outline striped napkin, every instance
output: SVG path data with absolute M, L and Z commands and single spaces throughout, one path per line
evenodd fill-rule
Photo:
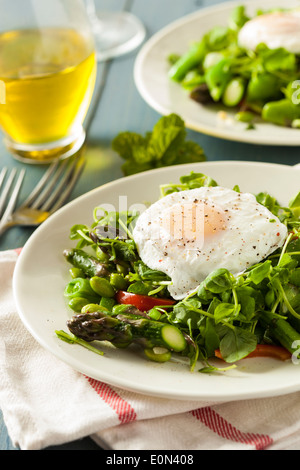
M 12 289 L 12 277 L 19 250 L 0 252 L 0 407 L 13 444 L 23 450 L 40 450 L 49 446 L 64 444 L 90 435 L 103 449 L 134 451 L 157 450 L 183 452 L 202 450 L 295 450 L 300 448 L 300 393 L 294 393 L 287 396 L 222 403 L 210 403 L 154 398 L 119 389 L 80 374 L 42 348 L 25 329 L 16 312 Z

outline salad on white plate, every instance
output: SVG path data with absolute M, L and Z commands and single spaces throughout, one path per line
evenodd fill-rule
M 178 184 L 167 183 L 160 186 L 160 199 L 142 211 L 104 211 L 99 207 L 94 208 L 92 224 L 88 225 L 79 223 L 70 228 L 70 238 L 76 245 L 63 251 L 69 266 L 71 278 L 65 288 L 64 295 L 73 314 L 67 321 L 69 332 L 61 330 L 56 331 L 57 336 L 66 342 L 77 343 L 103 356 L 103 345 L 109 343 L 118 349 L 143 351 L 146 359 L 161 363 L 181 357 L 188 358 L 191 371 L 211 372 L 235 368 L 242 359 L 252 357 L 270 357 L 285 361 L 297 360 L 300 342 L 300 192 L 292 199 L 287 207 L 281 205 L 273 195 L 265 191 L 255 195 L 242 191 L 238 184 L 231 188 L 222 187 L 213 178 L 202 173 L 192 172 L 181 177 Z M 218 357 L 223 363 L 217 365 L 210 360 Z
M 300 128 L 300 101 L 299 97 L 300 83 L 300 8 L 274 8 L 265 10 L 259 9 L 253 17 L 249 15 L 245 6 L 241 4 L 232 10 L 227 26 L 216 26 L 194 41 L 183 55 L 170 54 L 169 59 L 170 63 L 169 78 L 178 83 L 189 93 L 190 98 L 206 106 L 218 105 L 223 110 L 236 110 L 235 119 L 248 124 L 248 129 L 252 129 L 257 119 L 280 126 Z M 224 113 L 219 116 L 227 117 Z

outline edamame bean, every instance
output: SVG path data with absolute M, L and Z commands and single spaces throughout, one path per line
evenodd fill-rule
M 111 297 L 109 298 L 105 297 L 102 297 L 100 303 L 100 307 L 108 310 L 108 312 L 112 312 L 112 310 L 113 308 L 116 303 L 115 299 Z
M 124 274 L 124 275 L 128 274 L 128 267 L 124 265 L 118 264 L 117 264 L 116 268 L 118 273 L 120 274 Z
M 252 123 L 254 119 L 254 114 L 248 111 L 244 111 L 236 113 L 235 118 L 237 121 L 245 123 Z
M 162 363 L 169 361 L 171 358 L 171 353 L 169 350 L 162 348 L 154 348 L 152 349 L 145 349 L 144 352 L 147 358 L 152 361 Z
M 102 306 L 101 306 L 98 304 L 93 304 L 89 303 L 89 304 L 84 305 L 82 309 L 81 308 L 81 313 L 83 314 L 87 313 L 91 313 L 103 310 L 107 310 Z
M 300 129 L 300 119 L 295 119 L 292 123 L 292 127 L 295 129 Z
M 252 77 L 248 85 L 247 94 L 247 100 L 251 102 L 252 101 L 264 102 L 273 99 L 279 99 L 282 95 L 281 89 L 279 81 L 276 76 L 266 73 L 258 75 Z
M 84 272 L 79 268 L 71 268 L 69 271 L 70 274 L 72 279 L 81 278 L 85 278 Z
M 116 273 L 112 273 L 110 277 L 110 282 L 113 287 L 117 290 L 125 290 L 127 287 L 127 282 L 121 274 Z
M 77 313 L 81 313 L 82 310 L 85 305 L 89 304 L 90 300 L 85 298 L 79 297 L 75 297 L 70 300 L 68 304 L 71 309 L 75 312 Z
M 91 301 L 95 300 L 97 296 L 96 296 L 95 292 L 91 287 L 90 283 L 88 279 L 80 278 L 76 278 L 69 282 L 64 291 L 64 296 L 69 299 L 76 298 L 78 297 L 83 298 L 90 299 L 89 303 L 91 303 Z
M 262 114 L 262 118 L 266 121 L 271 122 L 278 125 L 285 126 L 291 126 L 293 121 L 300 118 L 300 107 L 296 106 L 288 99 L 283 99 L 283 100 L 271 102 L 266 104 L 263 109 Z
M 90 284 L 93 291 L 102 297 L 114 297 L 115 293 L 115 289 L 113 287 L 107 279 L 95 276 L 90 279 Z

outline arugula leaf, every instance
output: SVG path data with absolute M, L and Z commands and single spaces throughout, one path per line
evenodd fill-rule
M 195 142 L 185 140 L 187 135 L 184 121 L 177 114 L 173 113 L 158 120 L 151 133 L 147 132 L 145 137 L 133 132 L 122 132 L 112 141 L 112 147 L 120 156 L 125 162 L 122 167 L 123 173 L 127 176 L 152 169 L 179 164 L 202 162 L 206 160 L 203 149 Z

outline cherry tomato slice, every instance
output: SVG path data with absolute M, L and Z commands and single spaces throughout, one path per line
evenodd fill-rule
M 257 345 L 256 349 L 246 357 L 248 358 L 261 357 L 268 357 L 285 361 L 290 359 L 291 355 L 288 350 L 280 346 L 270 345 L 265 344 L 267 345 Z M 220 350 L 216 350 L 214 355 L 222 360 L 222 356 Z
M 154 298 L 149 296 L 136 294 L 123 291 L 118 291 L 115 297 L 117 302 L 120 304 L 124 304 L 133 305 L 141 311 L 148 311 L 155 307 L 155 306 L 174 305 L 175 301 L 168 299 L 164 299 Z

